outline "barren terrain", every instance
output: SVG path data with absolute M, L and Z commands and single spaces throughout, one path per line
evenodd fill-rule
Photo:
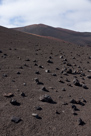
M 12 30 L 2 27 L 0 27 L 0 136 L 61 136 L 91 136 L 91 75 L 91 47 L 77 45 L 66 42 L 48 38 L 40 37 L 35 35 L 24 33 L 18 31 Z

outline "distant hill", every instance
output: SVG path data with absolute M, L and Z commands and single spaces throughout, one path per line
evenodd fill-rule
M 36 34 L 42 36 L 48 36 L 63 40 L 69 42 L 76 44 L 83 45 L 89 45 L 90 47 L 91 41 L 91 33 L 89 32 L 78 32 L 74 31 L 61 28 L 56 28 L 42 24 L 33 24 L 35 25 L 31 25 L 23 27 L 14 28 L 12 29 L 16 30 L 29 33 Z

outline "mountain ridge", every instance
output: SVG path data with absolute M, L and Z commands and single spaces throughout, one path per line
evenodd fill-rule
M 37 24 L 32 25 L 29 25 L 24 27 L 12 28 L 12 29 L 24 32 L 35 34 L 42 36 L 48 36 L 63 40 L 68 42 L 80 45 L 90 45 L 91 43 L 91 33 L 89 32 L 77 32 L 75 31 L 62 28 L 57 28 L 50 26 L 42 24 Z

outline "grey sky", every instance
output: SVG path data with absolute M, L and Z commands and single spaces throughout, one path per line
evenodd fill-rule
M 7 27 L 17 27 L 29 25 L 33 24 L 37 24 L 41 23 L 52 26 L 56 27 L 60 27 L 69 29 L 77 31 L 86 31 L 91 32 L 91 0 L 45 0 L 47 1 L 39 0 L 0 0 L 0 25 Z

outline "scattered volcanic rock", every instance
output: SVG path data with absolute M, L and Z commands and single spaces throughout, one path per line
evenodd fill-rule
M 64 83 L 64 81 L 60 80 L 59 81 L 60 83 Z
M 26 67 L 30 67 L 25 63 L 24 66 Z
M 61 113 L 56 110 L 56 114 L 60 114 Z
M 74 105 L 72 105 L 72 109 L 75 111 L 78 111 L 78 108 Z
M 2 50 L 0 50 L 0 53 L 2 53 Z
M 38 119 L 42 119 L 41 118 L 38 114 L 34 113 L 32 113 L 32 116 Z
M 67 73 L 72 74 L 72 69 L 69 69 L 68 68 Z
M 62 59 L 63 59 L 63 56 L 58 57 Z
M 77 101 L 73 99 L 70 101 L 70 103 L 77 104 Z
M 84 84 L 82 84 L 82 86 L 84 89 L 88 89 L 88 87 Z
M 32 116 L 38 118 L 38 114 L 34 113 L 32 113 Z
M 67 85 L 71 87 L 72 87 L 72 86 L 69 82 Z
M 33 59 L 33 62 L 37 62 L 36 58 L 34 61 Z
M 3 77 L 7 77 L 7 74 L 3 74 Z
M 11 99 L 10 102 L 11 104 L 16 106 L 20 106 L 20 103 L 15 100 L 16 99 Z
M 23 69 L 22 65 L 21 67 L 20 65 L 19 69 Z
M 21 118 L 20 117 L 12 116 L 11 119 L 11 121 L 15 123 L 19 123 L 21 120 Z
M 58 68 L 56 68 L 56 70 L 61 70 Z
M 0 136 L 43 136 L 41 135 L 48 136 L 90 136 L 91 133 L 90 128 L 91 121 L 90 117 L 91 111 L 91 94 L 90 96 L 91 89 L 90 76 L 91 68 L 89 56 L 91 56 L 91 48 L 87 45 L 85 46 L 77 45 L 48 37 L 42 37 L 37 35 L 19 32 L 11 29 L 7 29 L 0 26 L 0 50 L 4 52 L 0 54 L 0 114 Z M 82 121 L 86 122 L 82 129 L 81 125 L 84 123 L 78 122 L 80 117 Z M 85 85 L 89 88 L 86 91 L 83 85 Z M 80 37 L 75 40 L 80 42 Z M 53 61 L 53 63 L 47 62 L 47 60 Z M 17 74 L 18 71 L 22 74 Z M 75 80 L 73 84 L 73 79 Z M 87 33 L 84 34 L 87 35 Z M 23 119 L 23 121 L 20 120 Z
M 43 83 L 39 81 L 39 79 L 38 78 L 34 78 L 34 79 L 38 86 L 39 85 L 43 85 Z
M 67 70 L 67 68 L 63 68 L 61 72 L 62 73 L 66 72 Z
M 23 83 L 24 86 L 26 86 L 26 83 Z
M 50 96 L 46 94 L 41 96 L 40 95 L 39 100 L 43 102 L 53 103 L 53 101 L 51 97 L 52 96 Z
M 41 89 L 43 90 L 41 91 L 45 91 L 48 92 L 48 91 L 44 85 Z
M 64 81 L 70 82 L 70 80 L 66 78 L 66 80 Z
M 45 70 L 46 73 L 50 73 L 50 70 Z
M 67 61 L 67 59 L 63 59 L 63 61 Z
M 72 114 L 77 116 L 78 114 L 76 112 L 72 111 Z
M 80 100 L 77 100 L 73 99 L 69 102 L 73 104 L 78 104 L 82 106 L 86 105 Z
M 14 96 L 14 94 L 12 93 L 4 93 L 3 96 L 6 97 L 10 98 Z
M 82 103 L 86 103 L 87 102 L 84 98 L 80 98 L 80 100 Z
M 85 76 L 85 73 L 81 73 L 81 76 Z
M 30 61 L 30 59 L 26 59 L 25 61 Z
M 78 124 L 83 126 L 84 124 L 85 126 L 85 122 L 80 118 L 79 117 Z
M 23 97 L 27 97 L 26 96 L 24 92 L 21 92 L 21 96 Z
M 16 73 L 19 75 L 22 73 L 18 72 Z
M 68 103 L 67 102 L 63 102 L 62 105 L 68 105 Z
M 43 109 L 39 106 L 35 107 L 36 110 L 41 110 Z
M 54 73 L 52 73 L 52 76 L 58 76 Z
M 40 74 L 39 71 L 36 71 L 35 74 Z
M 77 103 L 78 104 L 82 106 L 86 105 L 80 100 L 78 100 Z
M 62 88 L 62 91 L 66 91 L 66 89 L 64 88 Z
M 73 81 L 73 84 L 77 86 L 81 86 L 81 85 L 78 79 L 75 78 Z
M 91 79 L 91 75 L 87 75 L 86 77 L 90 79 Z
M 89 56 L 89 59 L 91 59 L 91 56 Z
M 49 60 L 46 61 L 49 63 L 53 63 L 53 61 Z
M 69 63 L 67 63 L 67 66 L 73 66 Z
M 34 66 L 38 66 L 39 65 L 35 63 Z
M 39 65 L 38 67 L 42 69 L 45 68 L 43 66 Z
M 34 78 L 35 82 L 38 83 L 39 81 L 39 79 L 38 78 Z

